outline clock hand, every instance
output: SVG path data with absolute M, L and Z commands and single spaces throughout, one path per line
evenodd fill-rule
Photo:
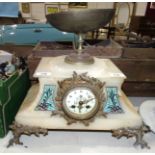
M 79 104 L 79 106 L 77 106 L 79 110 L 79 113 L 81 113 L 81 109 L 83 108 L 82 105 Z
M 92 100 L 96 99 L 94 98 L 89 99 L 84 101 L 80 101 L 77 103 L 79 103 L 78 107 L 79 111 L 79 113 L 81 113 L 81 109 L 84 107 L 81 105 L 86 104 Z
M 84 104 L 86 104 L 92 100 L 96 99 L 94 98 L 92 98 L 87 100 L 81 101 L 79 101 L 79 105 L 82 106 Z
M 96 98 L 93 98 L 83 101 L 84 103 L 82 104 L 87 104 L 89 102 L 95 99 Z
M 84 101 L 79 101 L 78 104 L 78 106 L 77 106 L 79 110 L 79 113 L 81 113 L 81 109 L 83 108 L 83 104 L 85 104 Z

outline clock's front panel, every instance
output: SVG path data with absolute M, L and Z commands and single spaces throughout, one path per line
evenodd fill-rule
M 16 121 L 27 125 L 38 126 L 51 129 L 85 129 L 106 130 L 138 125 L 141 124 L 141 119 L 132 105 L 125 96 L 121 94 L 121 85 L 126 77 L 122 73 L 117 67 L 112 64 L 110 60 L 103 60 L 95 59 L 96 62 L 94 68 L 86 65 L 79 65 L 71 67 L 67 65 L 62 63 L 62 59 L 65 57 L 58 57 L 56 58 L 47 58 L 42 60 L 35 73 L 35 77 L 39 77 L 39 85 L 37 89 L 39 90 L 36 95 L 32 98 L 32 92 L 31 95 L 31 99 L 28 94 L 28 96 L 24 103 L 26 108 L 22 108 L 18 113 L 16 117 Z M 77 74 L 81 74 L 83 70 L 88 72 L 88 76 L 95 78 L 100 81 L 105 83 L 103 91 L 99 93 L 99 91 L 94 92 L 93 88 L 87 87 L 75 87 L 67 91 L 60 89 L 58 82 L 70 78 L 75 70 L 81 72 L 77 72 Z M 91 118 L 95 118 L 94 121 L 89 124 L 89 127 L 85 127 L 80 121 L 86 120 Z M 64 91 L 63 99 L 61 97 L 61 103 L 58 107 L 58 100 L 56 100 L 56 96 L 63 96 L 58 94 L 58 90 Z M 66 117 L 69 118 L 79 120 L 78 123 L 67 125 Z M 64 111 L 63 117 L 56 115 L 50 115 L 55 111 L 60 109 Z M 107 117 L 96 117 L 99 110 L 106 114 Z M 105 95 L 104 101 L 98 98 L 100 93 Z M 104 74 L 101 74 L 99 71 L 102 70 Z M 59 63 L 61 59 L 61 66 Z M 64 74 L 62 74 L 62 69 L 63 71 Z M 96 75 L 97 70 L 99 70 Z M 85 80 L 87 81 L 87 77 Z
M 119 96 L 117 87 L 105 87 L 106 96 L 106 100 L 101 104 L 103 104 L 102 111 L 107 114 L 107 118 L 103 117 L 95 117 L 95 120 L 88 125 L 90 126 L 86 126 L 80 123 L 81 122 L 70 124 L 72 125 L 67 125 L 67 121 L 62 117 L 58 115 L 50 115 L 53 111 L 57 110 L 56 101 L 55 99 L 57 95 L 58 86 L 54 84 L 50 83 L 46 83 L 41 87 L 37 86 L 34 91 L 32 87 L 21 108 L 16 116 L 16 120 L 18 123 L 33 126 L 38 126 L 49 129 L 78 129 L 83 130 L 81 129 L 88 130 L 109 130 L 124 127 L 132 127 L 141 125 L 141 119 L 137 113 L 132 107 L 131 103 L 124 97 Z M 93 98 L 96 96 L 88 89 L 82 89 L 83 93 L 81 95 L 81 89 L 73 89 L 72 91 L 68 92 L 64 100 L 67 116 L 72 118 L 76 118 L 75 117 L 80 119 L 92 117 L 95 113 L 97 100 Z M 39 96 L 36 93 L 38 89 L 42 89 Z M 38 98 L 35 101 L 34 98 Z M 79 102 L 82 101 L 83 103 Z
M 82 88 L 73 88 L 75 89 L 71 90 L 67 93 L 66 94 L 63 101 L 64 104 L 63 105 L 66 111 L 70 113 L 72 115 L 84 115 L 92 111 L 96 111 L 95 110 L 97 107 L 98 100 L 96 99 L 95 95 L 90 89 Z M 54 84 L 49 83 L 45 83 L 41 86 L 40 87 L 42 90 L 39 97 L 38 96 L 38 100 L 37 104 L 34 104 L 33 109 L 36 111 L 54 111 L 56 108 L 56 101 L 55 99 L 57 94 L 58 86 L 58 85 L 54 83 Z M 105 95 L 105 100 L 103 103 L 103 111 L 107 113 L 122 113 L 123 111 L 119 98 L 118 88 L 115 86 L 105 86 L 105 89 L 103 90 L 106 96 Z
M 67 115 L 69 115 L 71 117 L 78 119 L 85 119 L 91 117 L 97 112 L 98 106 L 98 101 L 95 95 L 92 91 L 91 89 L 83 87 L 78 87 L 73 89 L 72 89 L 68 92 L 65 95 L 63 101 L 63 107 Z

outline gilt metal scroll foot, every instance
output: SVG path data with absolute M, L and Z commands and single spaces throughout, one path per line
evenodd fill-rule
M 147 142 L 143 139 L 145 132 L 148 132 L 149 130 L 150 129 L 145 126 L 143 126 L 136 132 L 138 133 L 135 133 L 136 142 L 134 144 L 135 148 L 136 147 L 140 145 L 142 149 L 145 148 L 151 149 L 149 148 L 151 147 L 149 147 Z
M 48 131 L 49 130 L 38 127 L 25 126 L 20 124 L 16 122 L 12 122 L 14 123 L 9 127 L 12 129 L 13 134 L 13 138 L 11 139 L 10 140 L 7 146 L 8 147 L 12 146 L 14 144 L 23 145 L 23 144 L 20 140 L 21 135 L 24 134 L 29 136 L 33 134 L 38 137 L 39 137 L 40 134 L 43 134 L 45 137 L 48 133 Z
M 134 146 L 141 146 L 141 148 L 146 148 L 150 149 L 150 148 L 147 143 L 146 140 L 145 142 L 143 138 L 144 134 L 144 133 L 149 132 L 149 128 L 147 128 L 147 127 L 143 125 L 142 127 L 134 129 L 129 128 L 125 128 L 114 130 L 112 132 L 112 136 L 118 138 L 118 139 L 124 136 L 124 137 L 128 138 L 135 137 L 136 139 L 136 143 L 135 141 Z

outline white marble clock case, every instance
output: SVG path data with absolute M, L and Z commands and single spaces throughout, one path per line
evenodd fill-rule
M 136 109 L 128 99 L 121 89 L 122 84 L 126 77 L 112 62 L 111 60 L 107 59 L 103 59 L 95 58 L 95 63 L 91 65 L 83 64 L 84 63 L 69 64 L 65 63 L 64 60 L 65 56 L 61 56 L 57 57 L 47 57 L 42 59 L 35 72 L 33 76 L 39 79 L 39 84 L 32 86 L 27 96 L 23 102 L 15 118 L 15 121 L 20 124 L 29 126 L 34 127 L 38 127 L 48 129 L 56 129 L 79 130 L 113 130 L 123 128 L 138 128 L 142 126 L 142 120 Z M 124 112 L 115 114 L 111 113 L 107 115 L 107 118 L 101 117 L 96 117 L 94 121 L 89 124 L 89 126 L 85 126 L 85 125 L 79 122 L 68 125 L 67 124 L 66 120 L 62 117 L 58 115 L 51 116 L 51 111 L 36 111 L 35 109 L 39 101 L 45 84 L 50 84 L 57 85 L 57 81 L 65 80 L 63 79 L 71 77 L 74 71 L 79 74 L 87 72 L 90 77 L 94 77 L 98 79 L 103 82 L 106 82 L 106 86 L 114 86 L 118 88 L 119 92 L 119 99 Z

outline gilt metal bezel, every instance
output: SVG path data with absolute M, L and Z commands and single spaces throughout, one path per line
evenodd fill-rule
M 100 104 L 98 99 L 99 97 L 98 98 L 98 93 L 96 89 L 92 86 L 89 84 L 77 83 L 79 84 L 76 84 L 70 87 L 66 92 L 63 97 L 62 103 L 63 109 L 66 114 L 67 115 L 72 118 L 75 119 L 79 120 L 88 119 L 94 116 L 98 111 L 100 107 Z M 76 89 L 77 88 L 86 89 L 91 91 L 94 95 L 95 96 L 95 100 L 96 100 L 94 108 L 89 112 L 85 114 L 81 114 L 80 116 L 80 114 L 72 113 L 68 108 L 65 101 L 66 99 L 66 98 L 71 91 Z
M 83 73 L 78 75 L 76 72 L 73 72 L 73 77 L 64 79 L 63 81 L 58 81 L 58 86 L 57 97 L 55 98 L 56 102 L 57 111 L 51 113 L 54 114 L 59 114 L 65 118 L 67 120 L 68 124 L 71 124 L 76 122 L 79 121 L 85 124 L 85 125 L 89 125 L 89 122 L 93 121 L 95 116 L 99 115 L 106 116 L 104 112 L 103 111 L 103 104 L 105 100 L 105 98 L 104 87 L 105 83 L 93 77 L 91 77 L 87 76 L 87 73 Z M 95 109 L 91 111 L 91 112 L 84 116 L 81 115 L 81 117 L 70 113 L 67 111 L 63 103 L 64 99 L 68 93 L 70 91 L 77 88 L 80 87 L 85 88 L 91 90 L 94 95 L 96 98 L 96 104 Z

